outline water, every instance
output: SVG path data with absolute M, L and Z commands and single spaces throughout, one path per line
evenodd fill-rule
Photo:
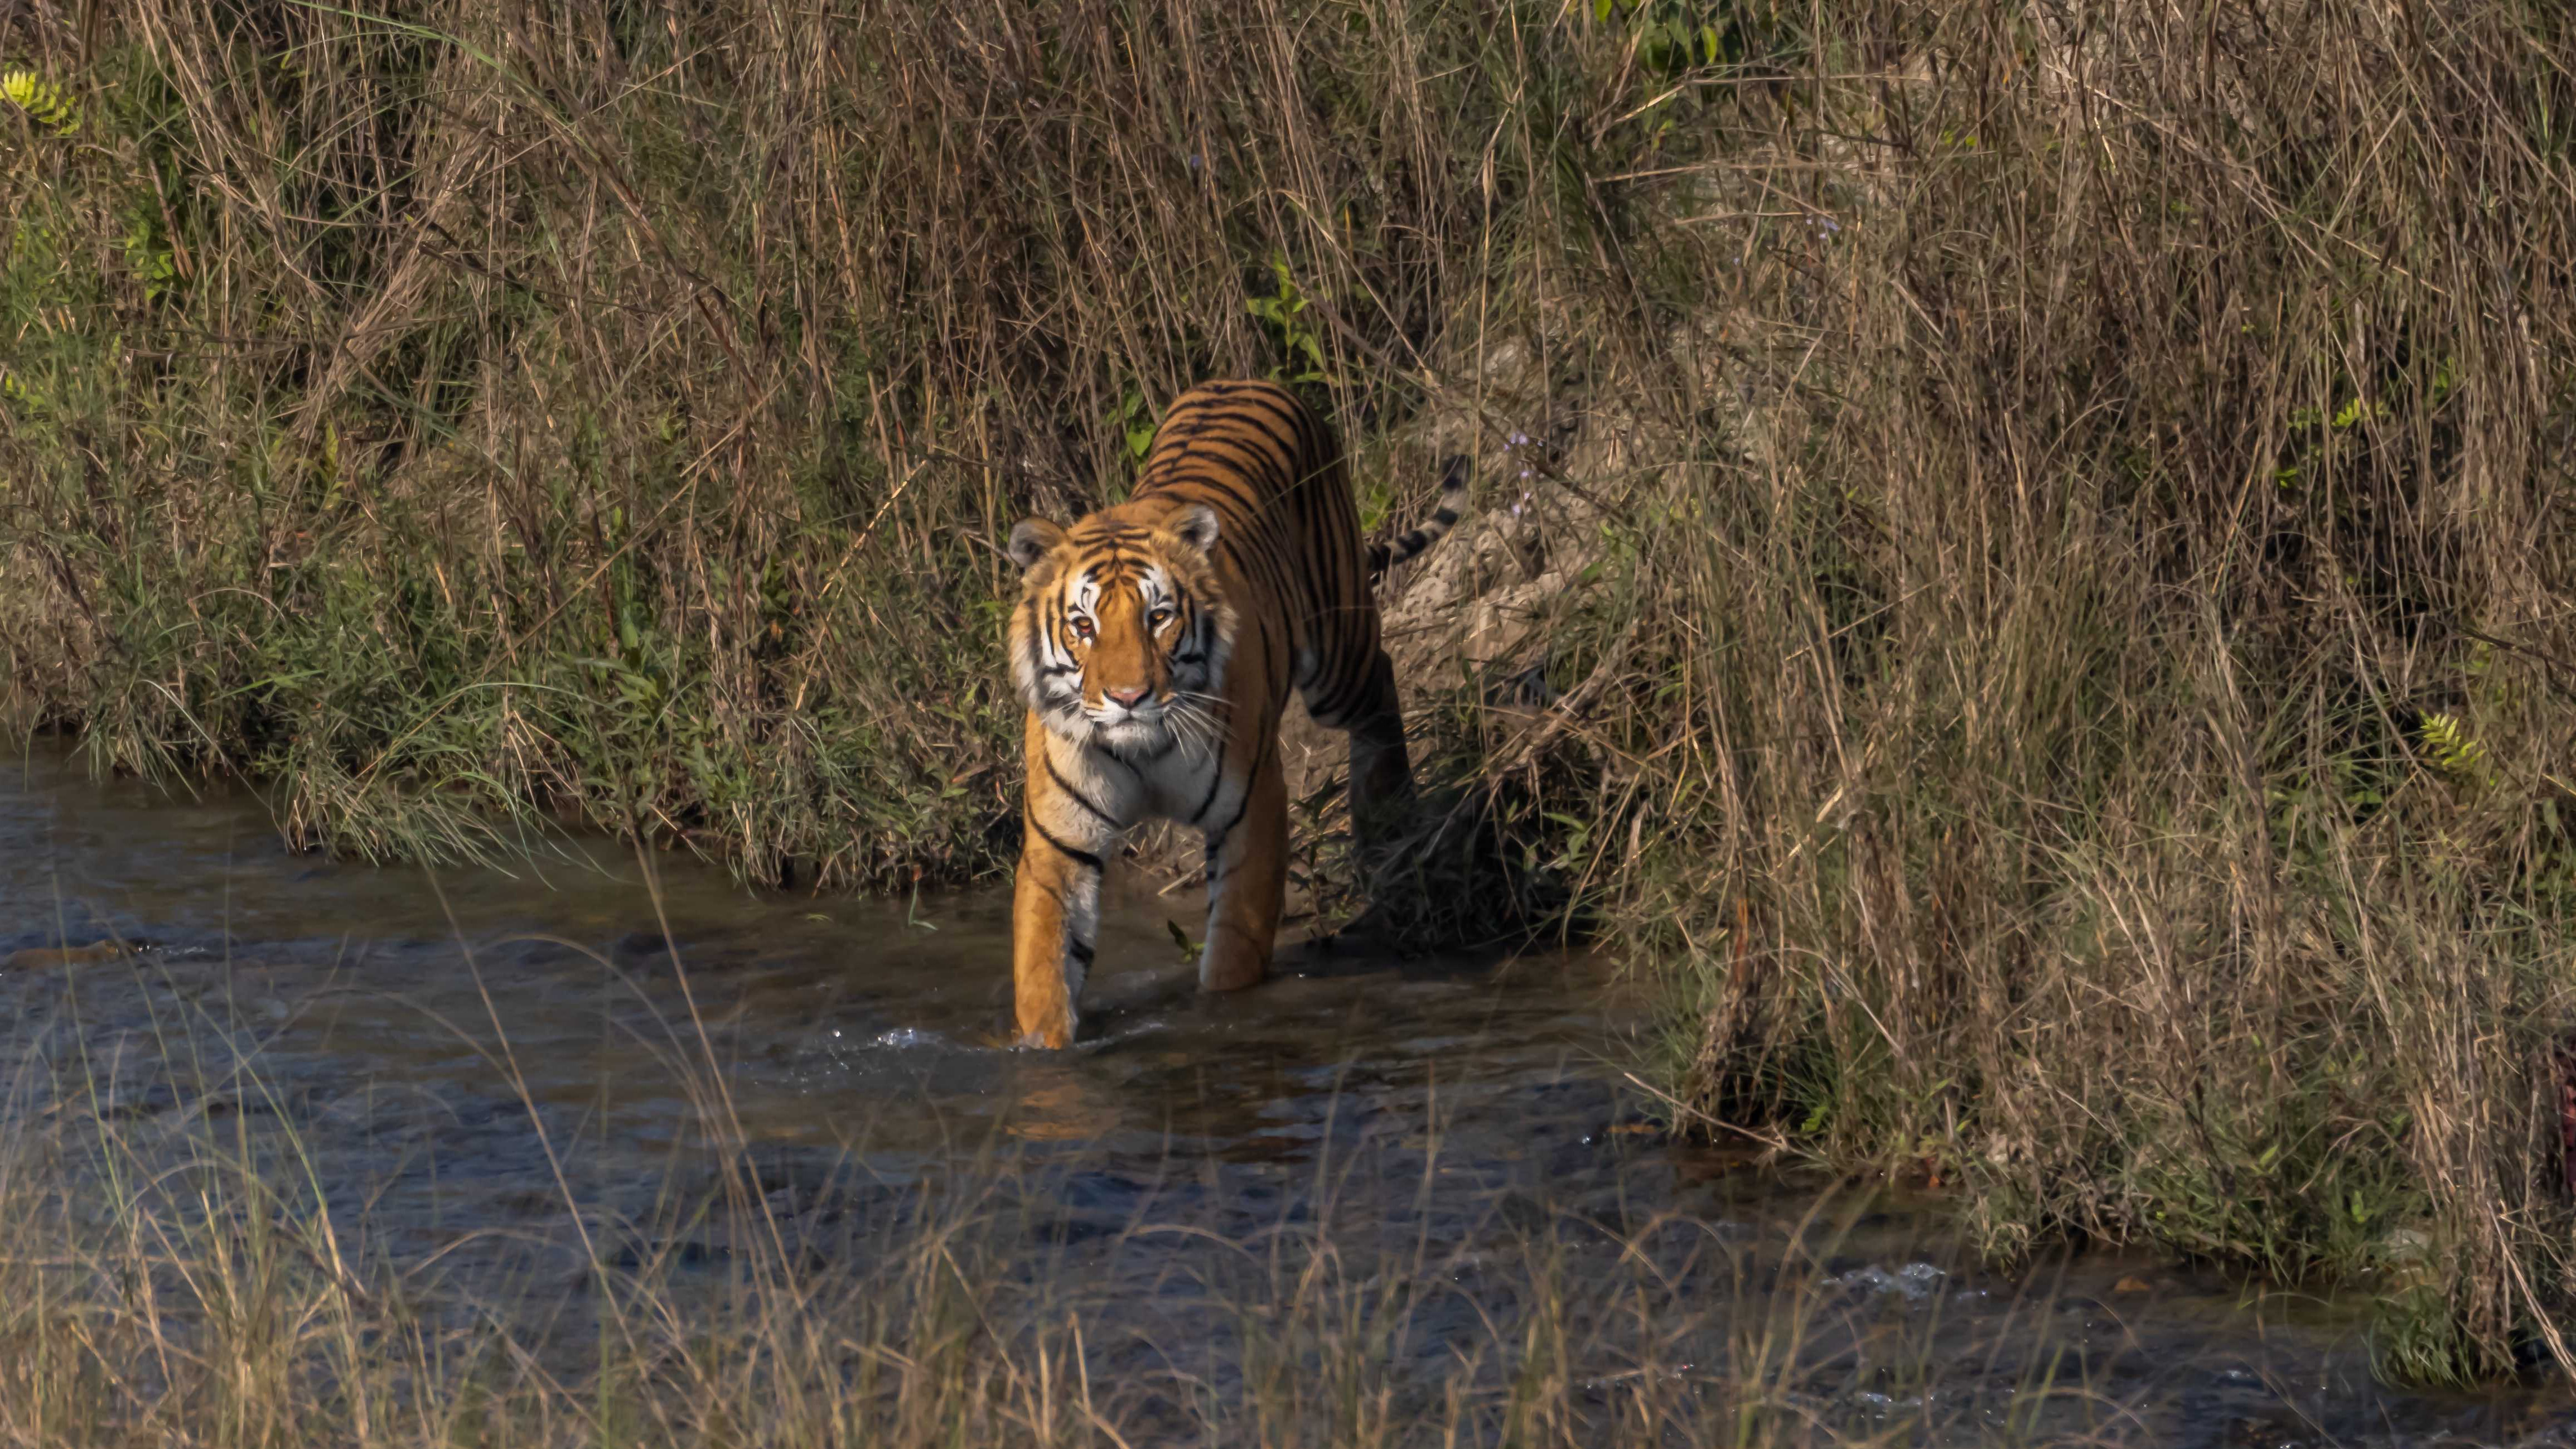
M 507 870 L 376 869 L 283 853 L 256 798 L 216 786 L 179 798 L 37 758 L 0 774 L 0 1010 L 12 1021 L 11 1111 L 40 1122 L 77 1107 L 138 1140 L 252 1123 L 282 1163 L 327 1162 L 320 1196 L 357 1255 L 422 1288 L 527 1318 L 537 1339 L 572 1343 L 597 1324 L 594 1260 L 670 1287 L 722 1281 L 750 1225 L 790 1261 L 826 1265 L 883 1253 L 938 1203 L 977 1202 L 976 1270 L 1046 1290 L 1084 1323 L 1087 1366 L 1141 1385 L 1190 1345 L 1189 1382 L 1218 1398 L 1251 1393 L 1242 1295 L 1308 1294 L 1323 1262 L 1348 1311 L 1383 1327 L 1386 1382 L 1420 1399 L 1507 1388 L 1530 1322 L 1552 1311 L 1579 1327 L 1568 1351 L 1572 1392 L 1613 1422 L 1667 1377 L 1682 1413 L 1720 1393 L 1847 1436 L 1977 1441 L 2065 1434 L 2163 1444 L 2560 1442 L 2576 1422 L 2556 1389 L 2442 1396 L 2373 1385 L 2356 1310 L 2121 1253 L 2063 1254 L 2011 1276 L 1987 1271 L 1958 1242 L 1950 1200 L 1782 1174 L 1653 1132 L 1625 1070 L 1652 1005 L 1599 957 L 1566 953 L 1413 961 L 1325 957 L 1248 994 L 1204 999 L 1191 990 L 1164 922 L 1197 920 L 1197 902 L 1128 885 L 1106 909 L 1086 1045 L 1062 1055 L 1008 1050 L 1007 892 L 996 889 L 891 901 L 744 892 L 718 872 L 661 856 L 659 907 L 638 863 L 594 842 Z M 68 965 L 34 953 L 109 937 L 150 943 L 138 957 Z M 1178 1400 L 1143 1396 L 1128 1427 L 1142 1441 Z

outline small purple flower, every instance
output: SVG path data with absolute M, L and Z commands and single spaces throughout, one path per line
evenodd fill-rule
M 1199 153 L 1190 153 L 1186 159 L 1187 169 L 1193 173 L 1198 172 L 1202 166 L 1202 159 Z
M 1526 446 L 1530 440 L 1525 433 L 1515 431 L 1508 436 L 1506 443 L 1507 448 L 1515 448 Z

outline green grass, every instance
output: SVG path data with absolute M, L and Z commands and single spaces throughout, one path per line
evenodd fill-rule
M 1256 12 L 1103 3 L 981 18 L 876 3 L 832 13 L 744 0 L 544 22 L 425 2 L 392 26 L 313 5 L 151 3 L 82 28 L 50 11 L 11 15 L 0 58 L 49 89 L 0 108 L 10 249 L 0 281 L 0 641 L 14 723 L 75 731 L 101 767 L 273 777 L 291 837 L 377 856 L 488 854 L 557 819 L 685 840 L 758 879 L 877 884 L 998 869 L 1015 787 L 995 609 L 1010 584 L 989 543 L 1021 512 L 1080 513 L 1120 487 L 1139 411 L 1210 372 L 1299 377 L 1351 437 L 1371 501 L 1398 515 L 1430 494 L 1435 443 L 1474 451 L 1489 512 L 1520 488 L 1504 438 L 1572 425 L 1537 491 L 1594 502 L 1530 667 L 1567 703 L 1536 720 L 1483 703 L 1487 681 L 1417 680 L 1425 752 L 1462 829 L 1433 870 L 1508 876 L 1535 915 L 1593 925 L 1674 982 L 1677 1109 L 1839 1164 L 1940 1173 L 2000 1255 L 2073 1230 L 2305 1278 L 2388 1285 L 2393 1371 L 2483 1377 L 2573 1324 L 2556 1131 L 2576 889 L 2571 703 L 2571 32 L 2559 6 L 2488 0 L 2427 15 L 2380 0 L 2089 11 L 2082 24 L 2027 6 L 1296 3 Z

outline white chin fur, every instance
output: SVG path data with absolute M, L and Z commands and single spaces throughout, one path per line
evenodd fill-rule
M 1106 747 L 1125 752 L 1150 752 L 1160 749 L 1169 736 L 1168 722 L 1160 717 L 1150 720 L 1129 719 L 1115 724 L 1101 723 L 1079 709 L 1055 707 L 1039 711 L 1041 720 L 1048 731 L 1072 744 L 1088 747 Z
M 1168 729 L 1162 720 L 1140 721 L 1131 719 L 1114 725 L 1096 725 L 1093 738 L 1097 742 L 1119 750 L 1148 749 L 1159 745 L 1167 736 Z

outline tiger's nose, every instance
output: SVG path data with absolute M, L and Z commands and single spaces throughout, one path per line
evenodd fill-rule
M 1110 700 L 1126 708 L 1132 709 L 1146 698 L 1150 691 L 1146 688 L 1124 689 L 1104 687 L 1104 694 Z

